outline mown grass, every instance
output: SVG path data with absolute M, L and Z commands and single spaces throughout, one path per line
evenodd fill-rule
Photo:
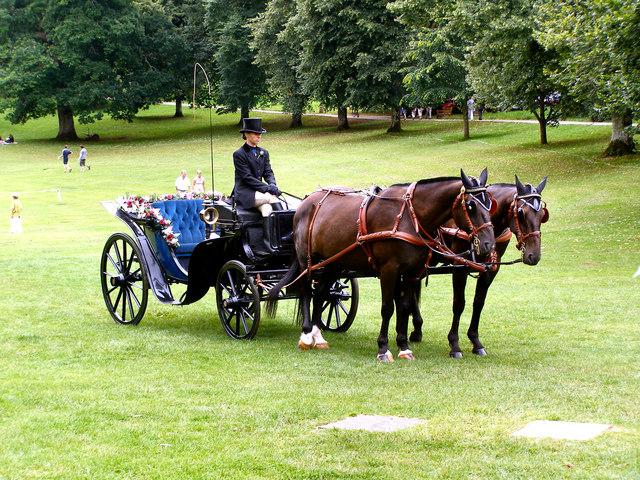
M 263 320 L 254 342 L 230 340 L 218 322 L 214 294 L 191 306 L 174 309 L 152 300 L 139 327 L 120 327 L 111 320 L 101 298 L 98 271 L 100 253 L 108 235 L 125 227 L 98 204 L 124 193 L 170 192 L 180 169 L 210 171 L 208 113 L 172 120 L 172 107 L 158 106 L 139 116 L 133 124 L 105 120 L 89 128 L 101 136 L 101 142 L 87 144 L 92 171 L 81 174 L 75 165 L 79 147 L 72 144 L 74 172 L 62 175 L 54 118 L 14 127 L 0 121 L 0 134 L 12 132 L 20 144 L 0 148 L 2 202 L 8 210 L 11 191 L 29 192 L 61 188 L 62 202 L 55 192 L 23 194 L 25 234 L 9 237 L 8 211 L 0 243 L 0 479 L 150 478 L 347 479 L 464 478 L 490 479 L 639 478 L 639 279 L 630 278 L 640 262 L 639 158 L 601 159 L 609 134 L 608 128 L 565 125 L 549 131 L 550 145 L 541 148 L 536 124 L 472 123 L 472 139 L 461 142 L 461 122 L 405 122 L 403 134 L 385 134 L 386 122 L 353 121 L 350 132 L 335 133 L 335 119 L 305 116 L 303 130 L 289 131 L 287 117 L 264 113 L 266 133 L 262 145 L 270 151 L 280 188 L 300 196 L 322 185 L 386 185 L 442 175 L 477 174 L 488 165 L 491 182 L 510 182 L 515 174 L 532 184 L 549 175 L 544 197 L 552 216 L 543 233 L 544 257 L 537 267 L 504 267 L 489 294 L 479 332 L 490 356 L 474 357 L 465 339 L 463 360 L 449 360 L 446 336 L 450 322 L 451 292 L 449 277 L 432 277 L 420 305 L 426 319 L 424 343 L 414 345 L 417 362 L 375 363 L 380 303 L 376 279 L 362 279 L 359 315 L 347 334 L 327 334 L 331 350 L 302 352 L 295 348 L 299 330 L 292 322 L 294 303 L 281 302 L 277 318 Z M 535 419 L 609 423 L 616 428 L 586 442 L 523 439 L 509 433 Z M 241 143 L 235 115 L 214 116 L 215 188 L 228 194 L 233 184 L 232 152 Z M 390 434 L 316 429 L 320 425 L 360 413 L 426 418 L 426 424 Z M 466 311 L 461 329 L 464 336 L 470 312 Z

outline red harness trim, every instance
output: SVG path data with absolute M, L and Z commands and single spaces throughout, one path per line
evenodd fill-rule
M 458 256 L 441 242 L 434 239 L 429 233 L 424 230 L 417 217 L 412 201 L 417 182 L 412 182 L 402 198 L 404 202 L 391 230 L 368 233 L 366 226 L 366 212 L 373 197 L 364 199 L 360 206 L 357 223 L 358 231 L 355 243 L 330 257 L 314 265 L 311 264 L 311 249 L 312 231 L 319 209 L 330 194 L 343 195 L 351 193 L 357 193 L 356 190 L 320 189 L 326 193 L 316 206 L 308 230 L 308 238 L 307 267 L 290 285 L 294 283 L 303 276 L 327 265 L 335 261 L 358 247 L 363 248 L 372 267 L 378 270 L 370 243 L 390 239 L 398 239 L 417 246 L 425 246 L 431 249 L 421 277 L 426 270 L 434 250 L 455 258 L 456 263 L 464 264 L 477 271 L 482 272 L 486 270 L 485 266 Z M 408 208 L 413 226 L 417 236 L 407 232 L 398 231 L 400 221 Z M 468 223 L 472 226 L 472 236 L 482 229 L 492 225 L 489 221 L 476 229 L 471 222 L 464 208 Z M 453 208 L 457 205 L 464 193 L 462 191 L 454 203 Z

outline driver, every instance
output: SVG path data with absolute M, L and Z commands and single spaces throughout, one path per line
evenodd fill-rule
M 240 132 L 245 140 L 245 144 L 233 153 L 233 158 L 235 170 L 235 181 L 234 194 L 238 205 L 245 209 L 258 208 L 263 218 L 264 243 L 265 253 L 270 254 L 274 252 L 271 246 L 271 213 L 274 209 L 280 210 L 281 206 L 278 196 L 282 193 L 276 185 L 275 177 L 270 165 L 268 150 L 258 147 L 262 134 L 267 132 L 262 127 L 262 118 L 243 118 L 243 127 Z

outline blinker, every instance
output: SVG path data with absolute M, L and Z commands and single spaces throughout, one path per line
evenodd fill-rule
M 549 219 L 549 213 L 546 207 L 543 207 L 543 210 L 544 214 L 541 220 L 541 223 L 546 223 Z
M 490 215 L 492 215 L 497 211 L 498 205 L 497 201 L 493 198 L 491 198 L 491 205 L 489 211 Z

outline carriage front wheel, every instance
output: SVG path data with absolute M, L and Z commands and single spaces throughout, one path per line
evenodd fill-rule
M 357 279 L 353 278 L 340 278 L 332 284 L 328 297 L 322 303 L 322 312 L 320 320 L 322 329 L 337 332 L 345 332 L 349 329 L 353 322 L 357 313 L 359 298 L 359 289 Z
M 258 329 L 260 318 L 260 294 L 253 278 L 247 275 L 245 266 L 239 261 L 233 260 L 224 264 L 218 275 L 216 289 L 216 294 L 218 313 L 223 327 L 228 335 L 236 339 L 250 339 L 254 337 Z
M 123 233 L 115 233 L 109 237 L 104 247 L 101 258 L 100 271 L 102 290 L 105 303 L 110 314 L 117 323 L 125 325 L 137 325 L 143 317 L 146 310 L 148 295 L 148 280 L 144 271 L 139 247 L 131 237 Z

